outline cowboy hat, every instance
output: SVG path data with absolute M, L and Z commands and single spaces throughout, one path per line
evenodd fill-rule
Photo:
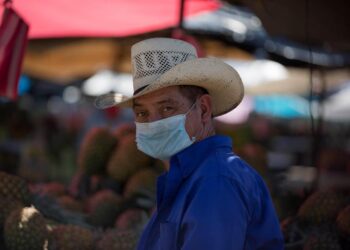
M 236 107 L 242 100 L 244 93 L 244 89 L 243 84 L 239 75 L 233 68 L 219 59 L 211 58 L 198 58 L 195 48 L 189 43 L 179 40 L 167 38 L 152 38 L 139 42 L 132 46 L 131 51 L 132 69 L 134 93 L 132 97 L 127 97 L 118 93 L 114 93 L 100 96 L 96 99 L 95 104 L 97 108 L 105 108 L 113 106 L 128 107 L 132 107 L 134 99 L 141 96 L 166 87 L 180 85 L 189 85 L 201 87 L 207 90 L 212 99 L 213 107 L 213 116 L 221 115 L 228 112 Z

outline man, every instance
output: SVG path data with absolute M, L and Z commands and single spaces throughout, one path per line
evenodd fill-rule
M 157 208 L 145 229 L 138 245 L 138 249 L 159 249 L 164 250 L 181 249 L 188 250 L 269 249 L 283 249 L 283 241 L 277 217 L 267 189 L 263 181 L 253 169 L 232 152 L 231 140 L 227 137 L 215 135 L 213 117 L 226 113 L 233 109 L 241 102 L 244 92 L 240 77 L 234 69 L 218 59 L 208 58 L 197 58 L 195 48 L 189 44 L 179 40 L 164 38 L 154 38 L 139 42 L 132 47 L 132 55 L 134 94 L 130 99 L 118 94 L 111 94 L 99 97 L 96 101 L 97 107 L 106 107 L 115 105 L 132 107 L 135 114 L 136 126 L 136 140 L 139 149 L 150 156 L 170 162 L 170 168 L 157 179 Z

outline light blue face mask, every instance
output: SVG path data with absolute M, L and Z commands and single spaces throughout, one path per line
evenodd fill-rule
M 186 116 L 195 105 L 194 103 L 189 110 L 184 114 L 180 114 L 156 121 L 148 123 L 142 123 L 136 122 L 136 140 L 138 149 L 148 155 L 155 158 L 163 160 L 167 160 L 173 155 L 177 153 L 186 148 L 195 142 L 196 138 L 194 136 L 190 139 L 185 128 Z

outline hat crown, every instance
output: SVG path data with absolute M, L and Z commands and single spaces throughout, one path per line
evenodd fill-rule
M 197 57 L 197 53 L 195 48 L 189 43 L 179 40 L 168 38 L 152 38 L 139 42 L 132 46 L 131 51 L 132 70 L 134 93 L 139 91 L 153 82 L 163 74 L 175 66 L 186 61 L 198 58 Z

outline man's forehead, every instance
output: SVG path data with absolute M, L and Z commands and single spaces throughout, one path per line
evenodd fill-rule
M 177 88 L 172 88 L 168 87 L 170 88 L 165 88 L 161 90 L 142 96 L 135 98 L 133 102 L 133 106 L 150 105 L 172 104 L 177 105 L 182 104 L 180 103 L 184 101 L 182 97 Z

